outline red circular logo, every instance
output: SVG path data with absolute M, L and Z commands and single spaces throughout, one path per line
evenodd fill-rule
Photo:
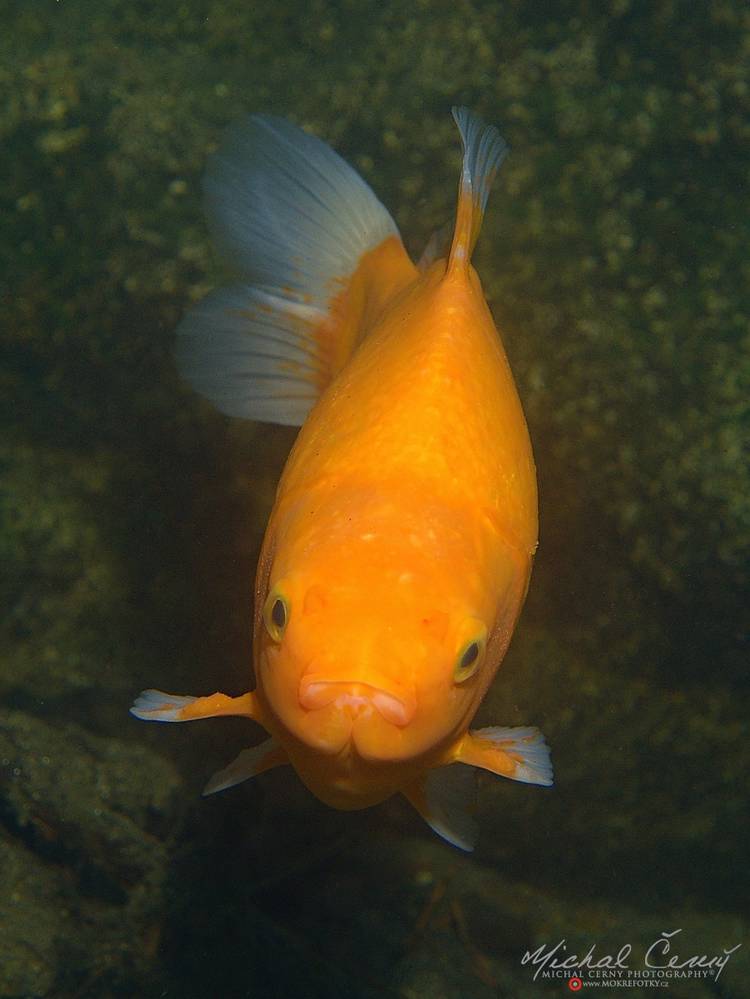
M 578 977 L 571 977 L 568 981 L 568 986 L 569 990 L 573 992 L 579 992 L 582 988 L 582 980 Z

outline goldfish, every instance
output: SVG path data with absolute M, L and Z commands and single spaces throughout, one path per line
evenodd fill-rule
M 138 719 L 172 722 L 236 715 L 264 727 L 269 739 L 243 752 L 210 780 L 204 794 L 223 790 L 277 766 L 291 765 L 311 793 L 338 810 L 364 809 L 401 793 L 440 836 L 461 849 L 473 850 L 477 834 L 474 779 L 477 769 L 543 787 L 553 782 L 549 750 L 540 731 L 531 727 L 469 727 L 505 655 L 528 589 L 538 533 L 536 470 L 527 425 L 507 358 L 471 259 L 492 183 L 508 148 L 496 129 L 466 108 L 452 109 L 463 151 L 455 226 L 447 255 L 430 249 L 417 265 L 409 258 L 392 217 L 358 173 L 322 140 L 282 118 L 257 114 L 232 127 L 209 161 L 204 180 L 207 215 L 218 249 L 237 274 L 236 283 L 214 291 L 183 318 L 177 333 L 177 366 L 186 382 L 228 416 L 301 427 L 279 482 L 260 555 L 254 590 L 254 689 L 236 698 L 219 692 L 193 698 L 146 689 L 130 709 Z

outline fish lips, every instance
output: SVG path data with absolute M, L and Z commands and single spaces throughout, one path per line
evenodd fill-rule
M 333 706 L 353 719 L 369 717 L 375 712 L 385 721 L 399 728 L 407 726 L 414 716 L 417 704 L 415 691 L 406 685 L 335 678 L 322 674 L 310 673 L 302 677 L 299 688 L 299 702 L 302 707 L 311 711 Z

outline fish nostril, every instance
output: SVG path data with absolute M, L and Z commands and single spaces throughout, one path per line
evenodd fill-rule
M 399 696 L 394 693 L 366 683 L 346 681 L 331 681 L 310 676 L 302 678 L 299 690 L 299 698 L 301 706 L 313 710 L 335 703 L 338 707 L 372 705 L 385 720 L 400 727 L 407 725 L 413 717 L 416 705 L 413 697 Z

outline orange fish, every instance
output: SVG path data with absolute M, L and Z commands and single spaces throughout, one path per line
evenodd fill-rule
M 472 811 L 473 767 L 528 783 L 552 784 L 549 751 L 538 729 L 493 727 L 470 731 L 468 727 L 506 652 L 526 594 L 537 540 L 536 472 L 526 424 L 507 359 L 470 259 L 495 173 L 508 149 L 498 132 L 464 107 L 452 111 L 464 145 L 455 230 L 447 259 L 410 261 L 391 216 L 356 172 L 322 141 L 278 117 L 254 116 L 232 130 L 210 163 L 204 185 L 216 243 L 241 280 L 210 295 L 185 318 L 178 333 L 178 363 L 183 377 L 227 415 L 302 426 L 281 478 L 260 557 L 255 588 L 254 656 L 256 688 L 241 696 L 182 697 L 147 689 L 130 709 L 138 718 L 174 722 L 233 714 L 263 725 L 271 738 L 241 755 L 209 781 L 205 794 L 227 788 L 278 765 L 290 764 L 314 795 L 337 809 L 363 809 L 401 791 L 437 833 L 458 847 L 472 850 L 477 833 Z

